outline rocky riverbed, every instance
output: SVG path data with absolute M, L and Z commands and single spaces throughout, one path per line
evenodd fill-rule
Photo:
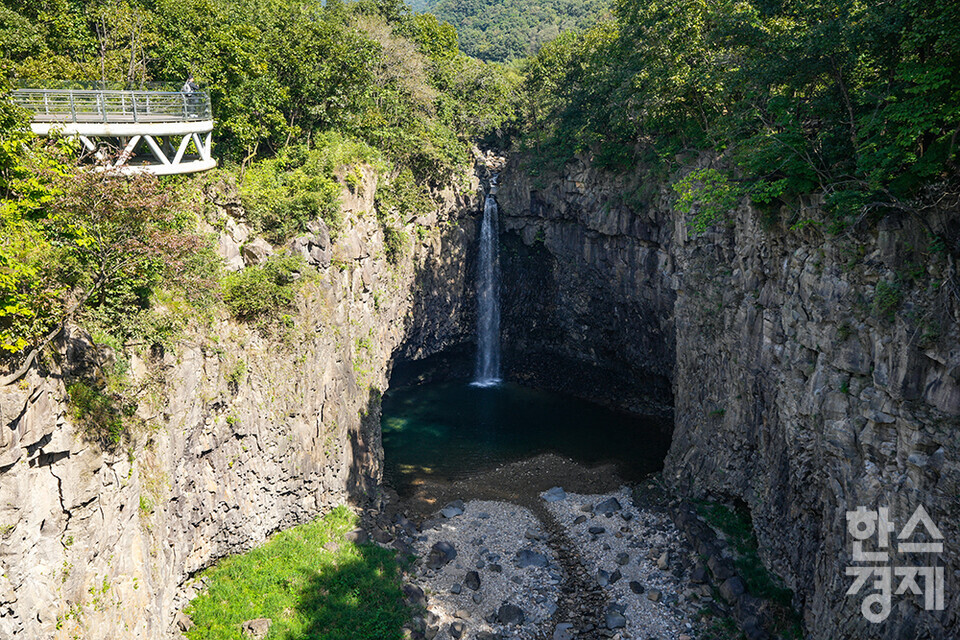
M 644 500 L 635 501 L 632 490 L 620 485 L 599 493 L 574 493 L 559 485 L 544 490 L 541 480 L 532 491 L 511 492 L 513 500 L 453 499 L 426 517 L 418 527 L 399 512 L 394 517 L 398 539 L 393 544 L 413 551 L 417 557 L 405 590 L 411 604 L 422 606 L 423 614 L 412 623 L 408 636 L 430 640 L 492 639 L 559 640 L 612 638 L 622 640 L 690 640 L 698 637 L 695 621 L 707 592 L 696 584 L 696 556 L 665 510 Z M 570 485 L 591 486 L 609 485 L 615 476 L 608 470 L 581 470 Z M 573 471 L 548 457 L 529 464 L 552 470 L 551 478 L 557 479 L 557 470 Z M 500 473 L 521 473 L 523 465 Z

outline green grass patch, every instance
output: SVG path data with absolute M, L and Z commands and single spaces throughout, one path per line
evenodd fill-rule
M 225 559 L 205 572 L 208 590 L 191 602 L 186 611 L 196 625 L 186 634 L 190 640 L 242 640 L 241 623 L 254 618 L 265 617 L 273 621 L 267 640 L 391 640 L 402 638 L 401 626 L 411 617 L 400 591 L 400 570 L 393 552 L 372 544 L 357 545 L 343 541 L 343 534 L 356 526 L 356 518 L 346 507 L 339 507 L 322 518 L 277 534 L 262 546 L 247 553 Z M 336 551 L 324 550 L 324 545 L 332 540 L 340 544 Z

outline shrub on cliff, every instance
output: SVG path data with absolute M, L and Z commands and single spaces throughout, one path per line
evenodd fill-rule
M 296 295 L 301 280 L 309 268 L 300 255 L 278 254 L 271 257 L 261 265 L 253 266 L 226 276 L 223 281 L 223 299 L 235 317 L 242 320 L 250 320 L 275 314 L 289 307 Z
M 123 340 L 140 331 L 140 338 L 151 332 L 143 325 L 155 295 L 163 288 L 196 303 L 213 288 L 216 273 L 209 240 L 195 233 L 196 213 L 191 202 L 169 185 L 150 175 L 130 176 L 79 170 L 60 141 L 44 143 L 10 130 L 0 135 L 2 178 L 0 188 L 0 343 L 9 356 L 28 354 L 24 366 L 71 320 L 92 328 L 100 327 Z M 164 324 L 170 319 L 154 314 L 149 317 Z

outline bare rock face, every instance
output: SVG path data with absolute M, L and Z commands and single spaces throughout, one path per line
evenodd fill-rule
M 581 158 L 535 183 L 512 165 L 503 175 L 498 196 L 504 233 L 504 348 L 519 360 L 574 361 L 620 372 L 629 388 L 601 379 L 574 378 L 581 392 L 626 408 L 641 406 L 644 374 L 669 379 L 666 402 L 673 398 L 674 434 L 664 476 L 679 492 L 695 497 L 724 495 L 739 498 L 749 507 L 764 561 L 795 593 L 810 639 L 957 637 L 960 633 L 960 590 L 949 585 L 960 572 L 960 524 L 960 379 L 960 301 L 955 293 L 955 268 L 945 255 L 929 249 L 924 224 L 892 215 L 873 227 L 844 236 L 763 226 L 760 214 L 747 206 L 731 212 L 730 224 L 694 238 L 684 217 L 672 209 L 670 184 L 638 167 L 633 175 L 608 176 Z M 844 595 L 854 580 L 844 570 L 855 565 L 845 512 L 888 506 L 898 533 L 919 505 L 924 505 L 945 538 L 944 551 L 934 559 L 947 576 L 943 611 L 924 611 L 922 596 L 894 596 L 890 618 L 874 626 L 860 614 L 867 587 L 857 597 Z M 827 219 L 817 200 L 804 201 L 801 217 L 819 222 Z M 934 224 L 960 225 L 956 210 L 931 212 Z M 893 553 L 890 566 L 922 566 L 924 560 Z
M 321 255 L 319 277 L 305 285 L 290 314 L 293 326 L 285 340 L 267 337 L 256 328 L 222 316 L 174 348 L 126 352 L 134 382 L 145 385 L 137 413 L 147 426 L 111 453 L 86 440 L 65 402 L 70 376 L 91 375 L 113 354 L 95 346 L 82 331 L 69 330 L 59 345 L 59 354 L 33 369 L 19 382 L 0 389 L 0 538 L 0 637 L 158 640 L 181 632 L 188 622 L 174 617 L 193 589 L 183 585 L 188 576 L 228 554 L 246 551 L 277 530 L 305 522 L 348 500 L 372 493 L 381 475 L 379 405 L 393 352 L 412 339 L 419 341 L 409 356 L 426 355 L 468 340 L 474 324 L 465 313 L 470 285 L 465 257 L 475 236 L 473 221 L 481 203 L 471 194 L 446 202 L 436 214 L 438 223 L 394 265 L 386 265 L 375 212 L 362 206 L 373 201 L 373 186 L 367 183 L 354 198 L 340 242 L 366 247 L 332 269 Z M 324 226 L 311 227 L 305 246 L 310 254 L 334 250 Z M 234 246 L 248 240 L 243 225 L 228 221 L 221 236 Z M 254 261 L 270 252 L 257 239 L 244 245 Z

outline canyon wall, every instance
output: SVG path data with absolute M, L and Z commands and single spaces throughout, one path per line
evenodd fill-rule
M 960 631 L 960 351 L 957 275 L 945 253 L 931 246 L 922 223 L 894 216 L 835 237 L 820 231 L 825 215 L 816 202 L 804 202 L 794 229 L 765 225 L 764 216 L 746 205 L 731 213 L 729 225 L 697 237 L 689 232 L 687 221 L 671 207 L 670 179 L 639 168 L 635 174 L 614 177 L 592 168 L 584 157 L 553 173 L 533 177 L 516 164 L 503 175 L 500 199 L 506 247 L 516 247 L 517 260 L 505 259 L 505 308 L 517 314 L 528 304 L 542 329 L 514 330 L 512 349 L 535 360 L 544 349 L 617 369 L 626 361 L 631 385 L 650 374 L 672 380 L 675 428 L 664 476 L 684 496 L 742 500 L 749 508 L 765 563 L 791 588 L 811 639 L 870 638 L 898 639 L 955 637 Z M 921 504 L 945 536 L 943 554 L 891 554 L 888 566 L 942 566 L 946 581 L 943 611 L 924 611 L 922 595 L 894 594 L 891 615 L 878 625 L 866 621 L 859 610 L 864 597 L 874 592 L 868 584 L 857 597 L 844 595 L 854 579 L 844 569 L 855 565 L 845 512 L 887 506 L 898 533 Z M 960 211 L 938 211 L 928 223 L 960 226 Z M 635 390 L 622 395 L 621 406 L 632 409 L 644 392 Z M 607 401 L 622 394 L 615 386 Z
M 71 328 L 60 341 L 58 353 L 0 392 L 0 566 L 0 638 L 159 638 L 177 634 L 173 615 L 184 603 L 181 585 L 192 574 L 225 555 L 247 550 L 275 531 L 315 518 L 332 506 L 377 491 L 382 457 L 379 430 L 380 391 L 385 390 L 393 351 L 405 343 L 405 357 L 421 357 L 470 339 L 473 327 L 468 255 L 476 234 L 477 181 L 468 193 L 443 192 L 443 206 L 406 223 L 408 244 L 396 265 L 386 260 L 383 235 L 372 208 L 377 179 L 368 171 L 357 194 L 344 189 L 345 232 L 331 246 L 322 229 L 290 243 L 318 266 L 318 275 L 306 283 L 288 315 L 265 332 L 253 323 L 238 323 L 222 314 L 191 330 L 174 349 L 112 354 L 95 347 L 83 332 Z M 128 358 L 131 377 L 141 389 L 138 413 L 145 425 L 112 454 L 86 441 L 72 420 L 64 381 L 80 375 L 94 375 L 103 358 Z M 239 203 L 221 195 L 215 228 L 223 228 L 220 250 L 233 269 L 269 250 L 244 227 Z
M 669 253 L 673 229 L 663 211 L 652 207 L 628 207 L 624 193 L 641 203 L 652 195 L 644 191 L 645 181 L 637 176 L 613 178 L 607 181 L 591 180 L 586 164 L 579 161 L 570 164 L 566 175 L 535 180 L 510 168 L 503 177 L 498 199 L 501 204 L 502 333 L 509 374 L 539 386 L 551 387 L 638 413 L 670 413 L 671 385 L 674 366 L 673 309 L 675 302 L 673 256 Z

